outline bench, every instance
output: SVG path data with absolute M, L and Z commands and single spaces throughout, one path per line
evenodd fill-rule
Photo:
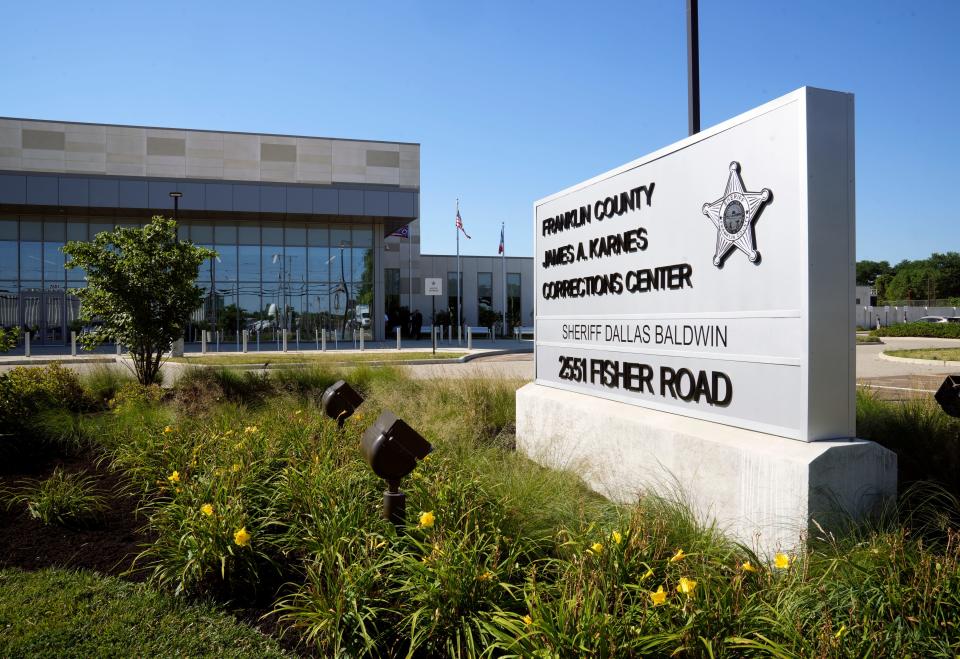
M 475 337 L 479 336 L 490 337 L 490 328 L 486 327 L 467 327 L 468 331 Z
M 529 335 L 532 339 L 534 336 L 534 327 L 530 326 L 518 326 L 514 328 L 514 335 L 515 339 L 519 340 L 525 335 Z

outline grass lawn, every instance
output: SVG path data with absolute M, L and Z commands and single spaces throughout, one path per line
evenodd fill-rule
M 276 641 L 209 604 L 191 604 L 143 585 L 88 573 L 54 569 L 33 572 L 5 569 L 0 571 L 0 657 L 75 657 L 79 658 L 113 656 L 145 657 L 196 656 L 274 657 L 286 656 Z
M 386 362 L 398 362 L 433 359 L 444 360 L 457 360 L 468 353 L 461 352 L 438 351 L 435 355 L 431 352 L 373 351 L 342 353 L 337 352 L 331 353 L 266 354 L 254 353 L 231 355 L 213 355 L 172 358 L 172 362 L 200 365 L 240 365 L 269 363 L 274 364 L 290 364 L 335 365 L 351 363 Z
M 236 629 L 221 610 L 269 612 L 277 630 L 304 655 L 325 657 L 654 656 L 713 657 L 956 656 L 960 647 L 960 465 L 960 421 L 945 416 L 931 400 L 891 404 L 858 393 L 858 435 L 890 446 L 901 457 L 903 496 L 896 509 L 839 537 L 816 533 L 796 552 L 761 558 L 694 517 L 682 501 L 648 495 L 632 505 L 617 505 L 590 492 L 576 476 L 539 467 L 514 450 L 515 380 L 411 380 L 395 367 L 346 369 L 319 366 L 262 373 L 195 368 L 170 389 L 142 388 L 98 372 L 81 381 L 67 368 L 22 369 L 0 379 L 0 421 L 20 430 L 3 448 L 7 470 L 24 451 L 92 452 L 100 459 L 88 462 L 123 482 L 102 497 L 132 499 L 146 532 L 136 565 L 145 585 L 43 569 L 26 576 L 0 554 L 0 655 L 224 655 L 280 652 L 251 629 Z M 436 447 L 403 483 L 409 525 L 399 533 L 380 516 L 384 484 L 372 474 L 358 451 L 363 432 L 385 408 L 394 411 Z M 341 430 L 316 408 L 323 388 L 344 375 L 367 399 Z M 12 477 L 0 476 L 0 509 L 12 505 L 22 525 L 41 487 L 25 486 L 9 499 Z M 49 540 L 96 554 L 103 544 L 86 531 L 59 526 Z M 79 495 L 46 496 L 45 511 L 79 506 Z M 944 487 L 906 485 L 924 478 L 938 478 Z
M 918 349 L 892 350 L 884 351 L 888 356 L 944 361 L 960 361 L 960 348 L 931 348 L 929 349 Z
M 856 344 L 879 344 L 883 342 L 877 337 L 865 334 L 855 334 Z

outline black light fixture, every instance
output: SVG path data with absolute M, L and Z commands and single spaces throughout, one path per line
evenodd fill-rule
M 326 389 L 321 399 L 321 404 L 326 415 L 330 418 L 337 421 L 339 427 L 342 428 L 347 418 L 351 416 L 364 401 L 363 397 L 344 380 L 339 380 Z
M 169 196 L 174 200 L 174 218 L 176 222 L 178 219 L 178 212 L 179 200 L 182 196 L 183 193 L 178 191 L 170 191 Z
M 960 375 L 948 375 L 943 382 L 935 394 L 935 399 L 946 414 L 955 417 L 960 417 Z
M 419 461 L 426 457 L 432 450 L 432 445 L 417 432 L 392 412 L 385 410 L 376 421 L 364 433 L 362 440 L 362 451 L 368 464 L 376 475 L 387 482 L 387 489 L 384 493 L 383 516 L 397 527 L 405 525 L 405 494 L 399 490 L 400 480 L 411 473 Z

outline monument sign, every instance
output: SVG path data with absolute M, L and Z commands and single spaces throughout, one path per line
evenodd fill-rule
M 853 96 L 848 94 L 804 88 L 679 142 L 534 203 L 535 259 L 535 383 L 518 392 L 518 444 L 531 455 L 560 447 L 567 456 L 584 454 L 590 464 L 618 482 L 613 495 L 631 495 L 650 478 L 626 473 L 625 464 L 677 476 L 670 463 L 680 449 L 671 439 L 679 430 L 709 443 L 722 435 L 748 452 L 761 441 L 771 446 L 840 439 L 855 437 L 854 269 L 855 265 Z M 588 419 L 604 429 L 591 449 L 584 438 L 597 435 L 569 416 L 581 402 Z M 556 404 L 564 410 L 556 427 L 542 417 Z M 604 409 L 628 425 L 612 427 L 600 417 Z M 613 442 L 617 455 L 600 458 Z M 629 433 L 634 437 L 610 437 L 610 432 Z M 602 398 L 621 406 L 597 405 Z M 705 447 L 685 446 L 704 455 Z

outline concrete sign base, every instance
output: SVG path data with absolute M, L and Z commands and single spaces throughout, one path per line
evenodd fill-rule
M 545 467 L 571 470 L 581 476 L 591 488 L 613 500 L 629 504 L 645 493 L 666 496 L 674 492 L 704 524 L 715 520 L 720 530 L 763 555 L 797 547 L 816 523 L 827 530 L 839 528 L 843 523 L 869 515 L 896 496 L 897 462 L 895 454 L 872 442 L 857 439 L 804 442 L 719 424 L 530 383 L 517 391 L 517 448 Z

